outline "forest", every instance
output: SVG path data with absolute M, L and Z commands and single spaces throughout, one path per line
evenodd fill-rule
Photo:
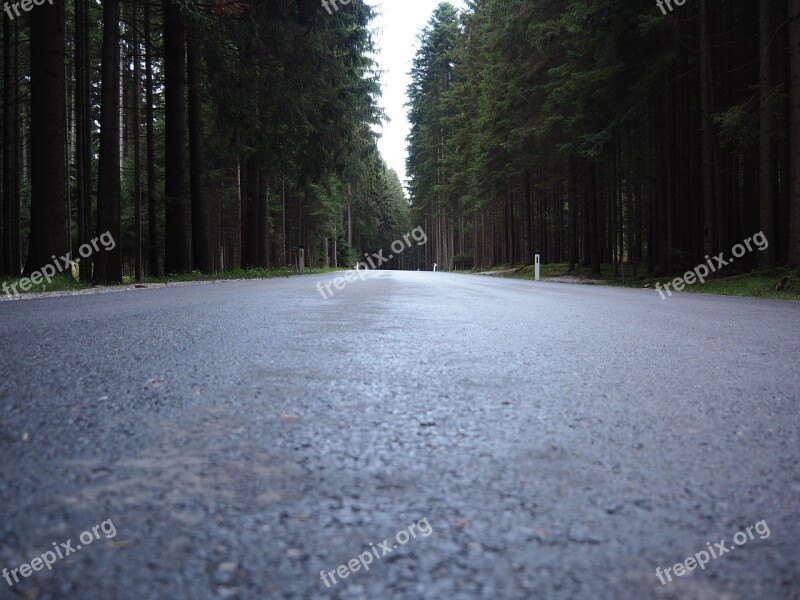
M 13 18 L 3 14 L 2 129 L 2 254 L 0 278 L 27 275 L 68 252 L 75 258 L 85 242 L 107 233 L 117 242 L 114 248 L 74 263 L 74 275 L 87 283 L 111 283 L 169 274 L 279 268 L 293 265 L 302 246 L 308 265 L 351 267 L 364 252 L 382 248 L 412 228 L 408 203 L 397 174 L 386 166 L 377 149 L 377 126 L 381 121 L 379 73 L 373 60 L 372 9 L 359 1 L 330 16 L 316 0 L 201 3 L 193 0 L 155 0 L 128 2 L 113 0 L 59 0 L 30 7 Z M 409 253 L 388 266 L 409 266 L 416 253 Z
M 407 164 L 414 215 L 430 234 L 425 258 L 446 268 L 464 269 L 499 264 L 529 264 L 538 250 L 543 262 L 558 262 L 600 273 L 601 264 L 628 265 L 656 276 L 685 270 L 761 231 L 770 244 L 765 251 L 746 254 L 732 269 L 746 271 L 800 264 L 800 0 L 690 0 L 684 3 L 631 0 L 473 0 L 462 13 L 446 2 L 439 5 L 420 38 L 409 87 L 411 131 Z
M 207 273 L 292 267 L 302 246 L 308 264 L 323 267 L 353 266 L 363 254 L 382 248 L 419 225 L 430 239 L 425 247 L 393 260 L 386 268 L 468 269 L 500 264 L 531 264 L 537 251 L 543 260 L 599 272 L 602 264 L 626 264 L 655 276 L 683 271 L 761 231 L 769 246 L 746 255 L 732 268 L 739 273 L 800 263 L 800 1 L 646 3 L 630 0 L 473 0 L 464 11 L 442 2 L 419 37 L 409 89 L 408 183 L 387 167 L 376 146 L 381 121 L 380 77 L 371 27 L 376 8 L 355 1 L 332 13 L 315 0 L 201 3 L 194 0 L 104 1 L 70 0 L 4 13 L 2 83 L 2 237 L 0 277 L 20 277 L 106 233 L 119 244 L 73 264 L 75 278 L 95 284 L 191 272 Z

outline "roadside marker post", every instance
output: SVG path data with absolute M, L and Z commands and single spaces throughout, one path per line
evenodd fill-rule
M 304 246 L 300 244 L 298 248 L 299 252 L 298 256 L 299 266 L 299 270 L 300 274 L 304 274 L 305 265 L 304 264 Z
M 540 253 L 537 251 L 535 255 L 535 281 L 539 281 L 540 279 Z
M 433 263 L 433 271 L 436 272 L 437 267 L 437 263 Z

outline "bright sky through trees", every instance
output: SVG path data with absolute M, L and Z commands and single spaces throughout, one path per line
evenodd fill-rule
M 396 171 L 404 183 L 406 178 L 405 172 L 406 140 L 410 127 L 407 117 L 407 109 L 404 105 L 407 101 L 406 89 L 410 82 L 409 73 L 413 56 L 418 46 L 417 36 L 429 20 L 440 0 L 373 0 L 369 3 L 380 13 L 375 20 L 375 40 L 378 51 L 377 60 L 383 70 L 382 81 L 383 96 L 380 102 L 391 121 L 384 126 L 381 139 L 378 144 L 382 155 L 388 165 Z M 461 10 L 467 7 L 462 0 L 451 0 L 452 4 Z

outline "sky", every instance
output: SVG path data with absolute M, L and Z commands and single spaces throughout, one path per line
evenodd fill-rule
M 406 138 L 410 131 L 405 104 L 407 100 L 406 91 L 410 81 L 409 74 L 417 46 L 417 36 L 428 22 L 440 0 L 369 0 L 369 4 L 375 8 L 379 14 L 373 22 L 378 65 L 383 71 L 381 78 L 383 93 L 380 103 L 390 119 L 390 123 L 385 123 L 378 144 L 382 155 L 387 164 L 397 172 L 402 182 L 405 183 Z M 465 9 L 467 5 L 461 0 L 449 0 L 453 5 L 460 9 Z

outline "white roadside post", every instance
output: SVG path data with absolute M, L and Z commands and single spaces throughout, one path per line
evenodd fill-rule
M 304 274 L 305 265 L 304 264 L 304 247 L 303 245 L 299 245 L 299 270 L 300 274 Z
M 535 280 L 538 281 L 540 280 L 540 253 L 536 251 L 535 258 Z
M 433 271 L 436 272 L 437 264 L 438 263 L 433 263 Z

